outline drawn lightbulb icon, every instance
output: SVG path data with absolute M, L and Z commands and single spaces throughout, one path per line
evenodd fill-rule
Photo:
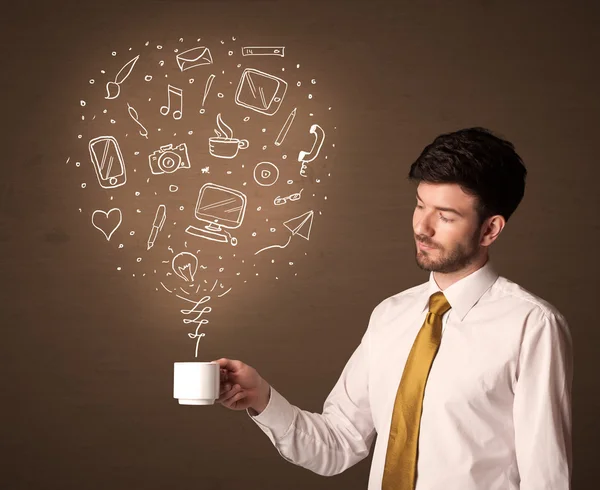
M 181 252 L 174 257 L 172 261 L 172 268 L 175 274 L 183 279 L 187 282 L 193 282 L 197 269 L 198 265 L 198 261 L 197 257 L 193 254 L 188 252 Z

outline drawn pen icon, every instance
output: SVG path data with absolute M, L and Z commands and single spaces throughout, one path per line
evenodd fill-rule
M 294 108 L 289 115 L 286 121 L 282 127 L 278 135 L 274 144 L 277 146 L 280 146 L 285 138 L 296 116 L 297 108 Z
M 147 251 L 153 246 L 159 232 L 161 231 L 166 219 L 166 205 L 160 204 L 157 209 L 155 217 L 148 241 L 147 246 Z

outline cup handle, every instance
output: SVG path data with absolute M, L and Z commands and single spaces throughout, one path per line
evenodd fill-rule
M 240 139 L 238 145 L 239 149 L 245 149 L 249 147 L 249 143 L 248 140 L 242 139 L 241 141 Z

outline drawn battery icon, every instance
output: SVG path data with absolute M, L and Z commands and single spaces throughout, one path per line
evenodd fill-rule
M 281 46 L 274 47 L 254 46 L 242 47 L 242 56 L 277 56 L 284 57 L 284 53 L 285 47 Z

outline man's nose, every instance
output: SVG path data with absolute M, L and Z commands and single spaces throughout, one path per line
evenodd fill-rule
M 433 236 L 434 232 L 434 229 L 432 225 L 431 218 L 429 214 L 422 214 L 416 222 L 414 228 L 415 233 L 418 235 Z

